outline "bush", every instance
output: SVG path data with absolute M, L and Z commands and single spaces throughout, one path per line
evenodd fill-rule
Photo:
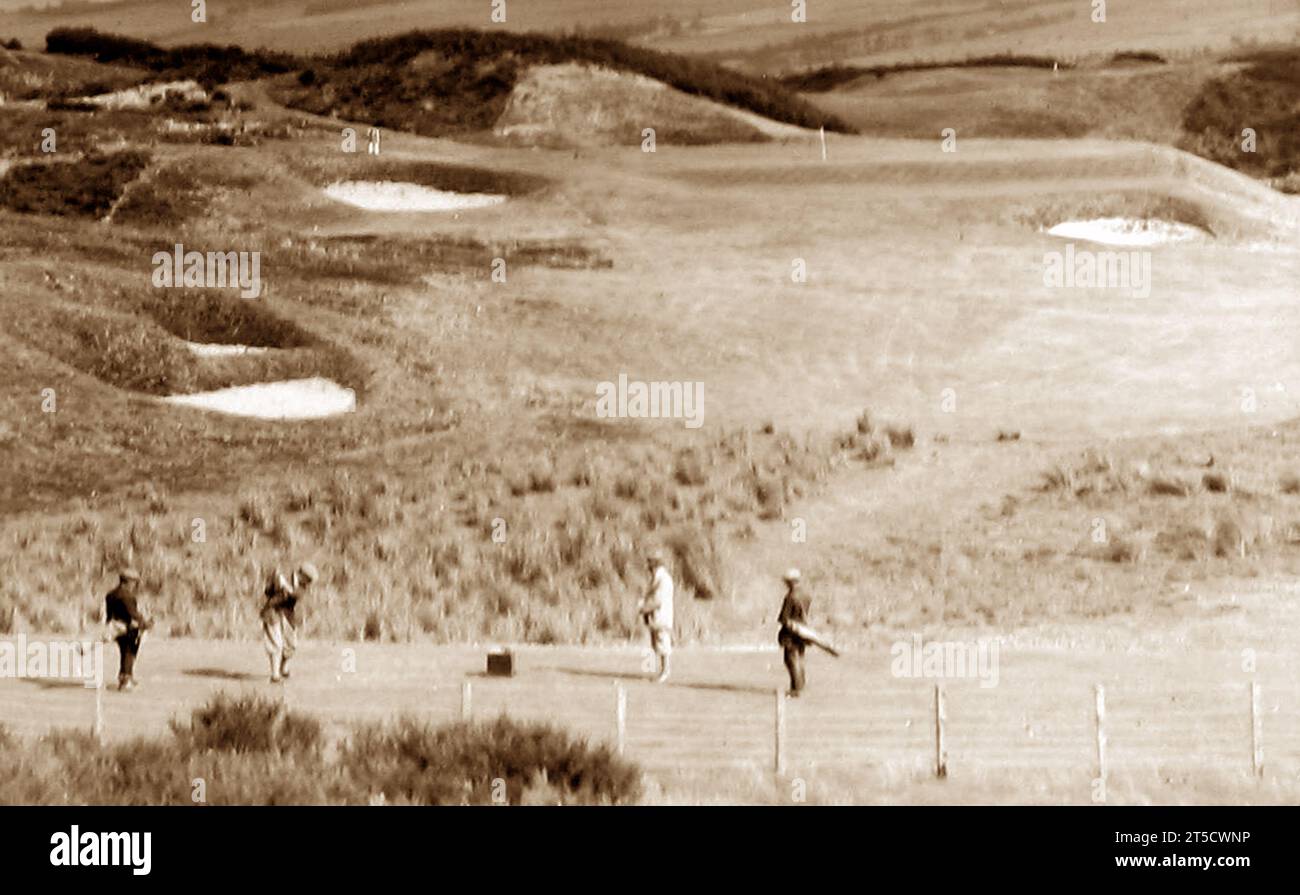
M 1155 477 L 1149 482 L 1148 489 L 1151 495 L 1160 496 L 1186 497 L 1191 494 L 1192 486 L 1183 480 L 1172 477 Z
M 125 151 L 109 154 L 89 154 L 75 162 L 44 162 L 15 165 L 0 180 L 0 204 L 14 211 L 27 213 L 100 217 L 107 213 L 131 181 L 135 180 L 148 166 L 150 155 L 137 151 Z
M 1218 472 L 1206 472 L 1202 479 L 1202 485 L 1207 492 L 1216 493 L 1226 493 L 1230 488 L 1230 480 L 1225 474 Z
M 219 693 L 204 705 L 194 710 L 188 725 L 172 724 L 177 743 L 183 754 L 190 755 L 211 750 L 239 754 L 250 753 L 300 756 L 319 754 L 323 738 L 321 724 L 314 717 L 287 711 L 281 703 L 256 695 L 231 696 L 225 693 Z
M 1293 101 L 1300 83 L 1300 49 L 1290 48 L 1280 51 L 1258 52 L 1234 61 L 1249 63 L 1227 75 L 1209 80 L 1185 110 L 1182 123 L 1184 135 L 1178 146 L 1213 161 L 1258 177 L 1284 178 L 1300 169 L 1300 110 Z M 1241 152 L 1241 129 L 1248 124 L 1259 134 L 1256 152 Z
M 60 27 L 49 32 L 46 37 L 46 51 L 50 53 L 92 57 L 100 63 L 114 62 L 164 72 L 175 79 L 192 78 L 207 86 L 233 81 L 286 73 L 302 67 L 302 61 L 293 55 L 263 51 L 248 52 L 235 45 L 223 47 L 211 44 L 197 44 L 166 48 L 144 41 L 118 35 L 103 33 L 88 27 Z
M 491 722 L 436 727 L 408 718 L 388 725 L 372 725 L 357 730 L 342 751 L 339 760 L 360 792 L 383 795 L 386 801 L 422 804 L 493 804 L 495 780 L 504 782 L 504 796 L 510 804 L 521 804 L 527 790 L 531 799 L 577 804 L 626 804 L 640 795 L 640 774 L 634 766 L 617 757 L 607 745 L 593 746 L 545 724 L 519 722 L 503 717 Z
M 1046 56 L 1026 56 L 1011 54 L 1001 54 L 960 60 L 915 62 L 869 67 L 836 64 L 785 76 L 779 80 L 784 87 L 801 92 L 828 92 L 842 85 L 871 75 L 878 79 L 893 74 L 951 68 L 1008 67 L 1022 67 L 1051 69 L 1055 66 L 1064 69 L 1073 67 L 1068 63 Z

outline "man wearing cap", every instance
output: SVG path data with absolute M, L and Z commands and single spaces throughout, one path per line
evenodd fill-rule
M 271 669 L 270 679 L 272 683 L 278 683 L 289 676 L 288 663 L 296 649 L 296 605 L 304 595 L 307 588 L 318 576 L 315 566 L 310 563 L 305 563 L 288 578 L 277 571 L 273 572 L 265 592 L 265 603 L 261 612 L 265 645 Z
M 658 661 L 658 671 L 655 681 L 660 684 L 668 679 L 672 642 L 674 587 L 673 580 L 665 565 L 662 553 L 654 550 L 647 558 L 652 577 L 650 585 L 639 607 L 640 614 L 650 633 L 651 647 Z
M 777 620 L 781 626 L 778 636 L 778 642 L 784 652 L 784 662 L 789 674 L 790 688 L 787 695 L 798 698 L 805 686 L 804 655 L 807 643 L 793 628 L 806 624 L 810 609 L 810 598 L 798 588 L 801 576 L 799 570 L 791 568 L 783 577 L 787 589 Z
M 140 577 L 136 570 L 128 567 L 120 570 L 118 584 L 105 598 L 104 620 L 108 628 L 106 639 L 114 640 L 119 647 L 120 663 L 118 683 L 121 691 L 130 691 L 138 686 L 134 676 L 134 666 L 145 632 L 151 625 L 139 607 L 137 599 Z

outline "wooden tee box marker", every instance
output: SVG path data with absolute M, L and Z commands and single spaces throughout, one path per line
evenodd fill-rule
M 512 677 L 514 672 L 513 654 L 508 649 L 500 649 L 488 653 L 487 657 L 486 672 L 488 676 L 499 677 Z

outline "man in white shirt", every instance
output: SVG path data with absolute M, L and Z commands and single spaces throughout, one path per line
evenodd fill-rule
M 669 668 L 672 644 L 674 585 L 672 578 L 665 565 L 662 553 L 655 551 L 647 558 L 652 577 L 651 583 L 640 605 L 640 614 L 650 633 L 651 647 L 658 661 L 658 672 L 655 680 L 658 684 L 666 681 L 670 673 Z

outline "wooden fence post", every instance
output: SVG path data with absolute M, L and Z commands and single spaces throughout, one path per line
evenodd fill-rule
M 785 694 L 779 687 L 775 692 L 774 721 L 774 771 L 778 774 L 783 774 L 785 770 Z
M 1107 768 L 1106 753 L 1107 739 L 1105 731 L 1105 694 L 1103 685 L 1095 684 L 1095 722 L 1097 775 L 1099 779 L 1105 782 L 1107 775 Z
M 1260 688 L 1258 683 L 1252 681 L 1249 686 L 1250 701 L 1252 763 L 1252 772 L 1255 777 L 1262 777 L 1264 759 L 1262 733 L 1262 718 L 1260 710 Z
M 935 773 L 937 778 L 946 778 L 947 771 L 946 734 L 945 730 L 946 718 L 946 708 L 943 689 L 941 684 L 936 683 L 934 690 L 935 759 Z
M 92 733 L 98 743 L 103 744 L 103 702 L 104 680 L 101 666 L 95 688 L 94 715 Z
M 622 683 L 615 682 L 615 717 L 617 754 L 621 756 L 624 754 L 626 737 L 626 690 Z

